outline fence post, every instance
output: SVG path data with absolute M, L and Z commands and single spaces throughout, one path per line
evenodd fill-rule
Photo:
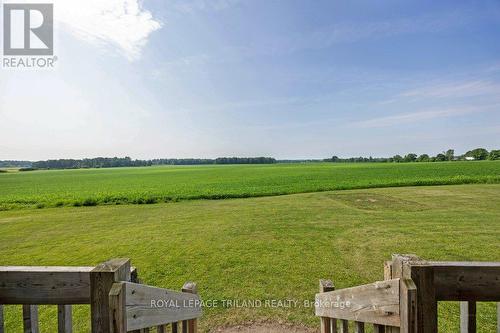
M 4 322 L 3 309 L 3 305 L 0 305 L 0 333 L 4 333 Z
M 472 301 L 460 302 L 460 333 L 476 333 L 476 302 Z
M 37 305 L 24 305 L 22 306 L 23 310 L 23 315 L 24 333 L 37 333 L 39 332 L 38 319 L 38 309 Z
M 349 324 L 348 320 L 341 320 L 340 329 L 341 333 L 349 333 Z
M 321 317 L 320 320 L 321 329 L 320 333 L 337 333 L 337 328 L 336 319 L 324 317 Z M 319 292 L 322 293 L 331 291 L 335 290 L 335 288 L 331 280 L 326 280 L 320 279 L 319 282 Z
M 72 306 L 70 305 L 58 305 L 58 333 L 72 333 Z
M 497 304 L 497 333 L 500 333 L 500 302 L 498 303 Z
M 96 266 L 90 273 L 90 292 L 91 314 L 91 333 L 109 333 L 111 329 L 110 324 L 109 293 L 113 285 L 113 283 L 121 281 L 129 281 L 131 272 L 129 259 L 113 259 Z
M 185 321 L 183 321 L 183 333 L 197 333 L 197 319 L 195 318 L 196 319 L 192 319 Z M 196 283 L 192 282 L 186 282 L 183 286 L 182 288 L 182 292 L 185 292 L 194 294 L 198 294 L 197 287 Z
M 434 333 L 438 331 L 437 318 L 438 314 L 437 309 L 436 291 L 434 283 L 434 270 L 432 266 L 422 265 L 424 266 L 411 266 L 411 278 L 416 286 L 417 301 L 416 312 L 416 327 L 417 325 L 416 331 L 420 333 Z
M 365 331 L 365 326 L 363 322 L 355 322 L 355 333 L 364 333 Z

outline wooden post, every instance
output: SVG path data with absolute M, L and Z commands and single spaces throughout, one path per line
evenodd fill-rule
M 497 333 L 500 333 L 500 302 L 498 303 L 497 304 Z
M 394 259 L 393 255 L 393 260 L 384 262 L 384 280 L 390 280 L 394 278 L 398 278 L 401 276 L 393 276 L 398 274 L 393 274 Z M 385 326 L 385 332 L 388 333 L 398 333 L 400 332 L 398 327 Z
M 417 293 L 417 304 L 416 308 L 417 312 L 416 319 L 417 320 L 416 327 L 417 325 L 416 331 L 419 333 L 434 333 L 438 331 L 437 318 L 437 308 L 436 291 L 434 283 L 434 272 L 433 267 L 424 265 L 420 266 L 414 266 L 412 265 L 410 270 L 411 272 L 411 278 L 416 285 Z
M 157 333 L 167 333 L 167 330 L 165 325 L 160 325 L 162 326 L 158 326 L 156 327 Z
M 58 305 L 58 333 L 72 333 L 72 306 L 70 305 Z
M 110 333 L 127 333 L 126 303 L 125 284 L 121 283 L 114 283 L 109 293 L 109 321 Z
M 460 333 L 476 333 L 476 302 L 472 301 L 467 302 L 460 302 Z
M 337 333 L 337 328 L 336 319 L 332 318 L 322 317 L 320 319 L 320 326 L 321 324 L 320 332 L 323 333 Z M 325 280 L 321 279 L 319 282 L 319 292 L 322 293 L 332 291 L 336 290 L 331 280 Z
M 3 305 L 0 305 L 0 333 L 4 333 L 4 322 L 3 309 Z
M 90 292 L 91 314 L 91 333 L 108 333 L 111 329 L 110 324 L 109 293 L 114 283 L 120 281 L 129 281 L 131 272 L 129 259 L 113 259 L 96 266 L 90 273 Z
M 173 333 L 178 333 L 178 322 L 174 322 L 171 324 L 172 332 Z
M 197 318 L 186 321 L 183 321 L 183 333 L 197 333 Z M 197 287 L 196 283 L 192 282 L 187 282 L 183 285 L 182 289 L 182 293 L 183 292 L 194 294 L 198 294 Z
M 23 317 L 24 329 L 24 333 L 38 333 L 39 331 L 38 320 L 38 309 L 37 305 L 23 305 Z
M 393 254 L 391 261 L 387 262 L 384 268 L 384 277 L 390 276 L 389 279 L 399 278 L 404 279 L 409 279 L 410 277 L 409 272 L 405 272 L 405 265 L 412 261 L 418 261 L 421 259 L 414 254 Z M 403 323 L 403 321 L 407 321 L 409 319 L 403 317 L 407 315 L 402 313 L 408 310 L 406 309 L 402 309 L 401 316 L 401 327 L 385 327 L 386 333 L 396 333 L 405 332 L 407 323 Z M 410 291 L 412 297 L 417 297 L 413 293 L 413 291 Z M 402 295 L 400 292 L 400 296 L 407 297 L 407 295 Z M 409 302 L 411 303 L 414 300 L 410 298 Z M 410 315 L 416 315 L 415 313 Z
M 365 326 L 363 322 L 355 322 L 355 333 L 364 333 L 365 331 Z
M 340 329 L 341 333 L 349 333 L 349 324 L 348 320 L 341 320 Z
M 412 279 L 400 279 L 400 313 L 401 325 L 399 329 L 401 333 L 417 333 L 417 289 Z
M 380 325 L 374 324 L 373 327 L 374 328 L 373 332 L 376 333 L 385 333 L 385 327 L 384 325 Z

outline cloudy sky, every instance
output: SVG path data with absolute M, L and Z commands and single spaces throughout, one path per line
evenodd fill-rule
M 500 1 L 389 1 L 201 0 L 54 0 L 57 60 L 56 70 L 0 70 L 0 159 L 78 158 L 100 156 L 130 156 L 134 158 L 243 156 L 273 156 L 279 158 L 321 158 L 331 156 L 383 156 L 409 153 L 437 153 L 450 147 L 460 152 L 476 147 L 500 148 Z

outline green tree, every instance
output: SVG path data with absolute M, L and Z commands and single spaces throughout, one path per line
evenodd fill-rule
M 445 155 L 440 153 L 441 154 L 437 154 L 435 158 L 435 161 L 441 162 L 442 161 L 446 161 L 446 157 Z
M 452 161 L 454 158 L 454 150 L 452 149 L 448 149 L 445 154 L 446 160 L 448 161 Z
M 411 153 L 407 154 L 404 158 L 404 161 L 407 162 L 415 162 L 417 158 L 417 155 L 413 153 Z
M 392 159 L 394 160 L 392 161 L 398 163 L 403 162 L 403 157 L 399 155 L 394 155 Z
M 417 159 L 417 162 L 429 162 L 430 160 L 430 158 L 428 154 L 424 154 L 420 155 Z
M 489 152 L 488 159 L 490 160 L 500 160 L 500 150 L 493 150 Z
M 465 154 L 465 156 L 470 157 L 472 157 L 477 160 L 483 160 L 487 159 L 489 154 L 487 150 L 483 148 L 476 148 L 476 149 L 469 151 Z

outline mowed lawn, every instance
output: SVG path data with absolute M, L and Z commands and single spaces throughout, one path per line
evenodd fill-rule
M 479 260 L 500 261 L 500 185 L 459 185 L 352 190 L 218 201 L 196 200 L 154 205 L 132 205 L 11 210 L 0 212 L 0 265 L 93 265 L 114 257 L 130 257 L 144 283 L 178 290 L 187 279 L 197 281 L 203 300 L 242 299 L 293 299 L 300 302 L 313 299 L 320 278 L 331 278 L 338 289 L 370 282 L 383 278 L 383 261 L 389 259 L 392 253 L 415 253 L 426 259 L 443 260 Z M 293 308 L 207 308 L 200 323 L 203 332 L 221 325 L 267 319 L 319 327 L 312 308 L 301 307 Z M 443 332 L 457 332 L 459 321 L 458 303 L 440 304 L 440 325 Z M 479 332 L 494 332 L 496 323 L 494 303 L 480 303 L 478 311 Z M 7 332 L 21 331 L 21 310 L 8 305 L 6 317 Z M 55 307 L 41 307 L 42 332 L 53 332 L 56 322 Z M 75 312 L 76 332 L 88 332 L 88 307 L 80 306 Z M 332 173 L 343 168 L 330 167 Z
M 500 183 L 500 161 L 480 161 L 476 162 L 406 163 L 359 163 L 355 164 L 331 163 L 278 164 L 270 165 L 219 165 L 197 166 L 164 166 L 156 167 L 36 171 L 0 174 L 0 210 L 25 207 L 90 206 L 103 204 L 146 203 L 167 202 L 188 199 L 217 199 L 251 197 L 345 189 L 419 185 L 435 185 L 477 183 Z

